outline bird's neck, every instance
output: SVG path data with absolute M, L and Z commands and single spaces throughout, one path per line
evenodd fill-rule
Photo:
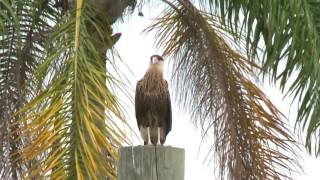
M 160 91 L 162 85 L 164 81 L 163 80 L 163 68 L 161 68 L 161 66 L 150 65 L 149 69 L 148 69 L 143 78 L 144 80 L 144 87 L 146 90 L 147 91 L 156 91 L 156 92 Z
M 142 87 L 146 93 L 151 93 L 162 94 L 165 89 L 164 90 L 165 84 L 165 82 L 163 78 L 163 69 L 161 66 L 157 66 L 154 64 L 155 65 L 150 65 L 148 69 L 143 78 L 143 87 Z
M 149 69 L 149 70 L 156 71 L 162 74 L 163 76 L 163 68 L 164 70 L 163 65 L 164 67 L 163 62 L 160 62 L 156 64 L 150 64 Z
M 162 64 L 158 63 L 160 64 L 151 64 L 148 69 L 145 75 L 146 76 L 153 76 L 155 78 L 161 78 L 162 80 L 163 76 L 163 64 L 161 63 Z

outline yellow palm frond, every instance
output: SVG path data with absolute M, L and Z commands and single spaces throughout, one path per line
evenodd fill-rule
M 119 78 L 107 71 L 105 54 L 107 49 L 112 47 L 110 25 L 94 16 L 94 9 L 91 2 L 78 0 L 76 11 L 71 11 L 56 25 L 47 42 L 47 54 L 45 60 L 38 68 L 36 74 L 38 78 L 38 94 L 25 106 L 18 112 L 17 117 L 21 117 L 19 121 L 12 126 L 20 125 L 17 131 L 20 140 L 29 137 L 33 140 L 19 151 L 17 161 L 21 166 L 37 159 L 37 165 L 24 171 L 24 178 L 44 178 L 59 179 L 63 178 L 92 179 L 116 179 L 116 173 L 117 149 L 124 143 L 128 143 L 128 139 L 118 126 L 121 122 L 126 124 L 120 104 L 112 89 L 113 86 L 124 87 Z

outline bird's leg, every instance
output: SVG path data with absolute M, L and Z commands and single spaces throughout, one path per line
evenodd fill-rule
M 152 145 L 151 141 L 150 132 L 150 127 L 147 127 L 148 141 L 147 145 Z
M 158 139 L 157 137 L 158 141 L 157 139 L 157 145 L 161 145 L 160 140 L 160 127 L 157 127 L 157 131 L 158 137 L 157 135 Z

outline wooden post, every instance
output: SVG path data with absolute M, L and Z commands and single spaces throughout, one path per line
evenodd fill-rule
M 184 149 L 177 148 L 169 146 L 158 146 L 148 145 L 146 146 L 132 146 L 120 148 L 119 152 L 118 171 L 118 180 L 184 180 L 184 161 L 185 154 Z

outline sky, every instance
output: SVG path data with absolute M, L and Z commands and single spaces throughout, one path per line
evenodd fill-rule
M 143 9 L 144 17 L 138 16 L 136 11 L 130 18 L 125 18 L 123 23 L 118 23 L 114 28 L 114 33 L 121 32 L 122 36 L 115 46 L 123 61 L 123 63 L 118 65 L 122 72 L 127 76 L 128 80 L 131 84 L 132 88 L 129 92 L 130 96 L 134 97 L 134 89 L 137 81 L 142 78 L 149 65 L 149 59 L 152 54 L 161 54 L 161 51 L 154 46 L 154 34 L 143 34 L 142 31 L 152 22 L 152 18 L 155 18 L 161 10 L 158 6 L 151 9 L 145 8 Z M 185 180 L 195 180 L 193 179 L 210 180 L 214 179 L 213 163 L 209 164 L 203 160 L 207 152 L 210 143 L 210 139 L 206 139 L 205 143 L 199 148 L 202 139 L 201 138 L 200 130 L 197 130 L 191 120 L 189 114 L 180 111 L 174 97 L 172 97 L 172 117 L 173 121 L 172 130 L 167 137 L 166 145 L 168 145 L 185 149 Z M 293 127 L 297 110 L 294 103 L 290 109 L 291 98 L 283 99 L 283 94 L 274 87 L 264 83 L 263 87 L 264 91 L 275 105 L 289 118 L 290 124 Z M 307 155 L 302 146 L 301 156 L 302 158 L 300 162 L 304 171 L 302 174 L 293 174 L 292 176 L 294 180 L 318 180 L 319 176 L 320 158 L 317 159 L 313 156 Z M 129 123 L 139 136 L 139 134 L 134 112 L 134 105 L 125 98 L 123 100 L 127 105 L 126 111 L 127 110 L 129 118 Z M 128 133 L 128 136 L 132 138 L 134 145 L 143 145 L 142 141 L 135 137 L 132 133 Z M 165 79 L 170 80 L 168 69 L 168 60 L 166 60 L 164 74 Z M 169 81 L 169 86 L 171 93 L 172 91 Z M 127 66 L 131 69 L 129 70 L 126 66 Z

